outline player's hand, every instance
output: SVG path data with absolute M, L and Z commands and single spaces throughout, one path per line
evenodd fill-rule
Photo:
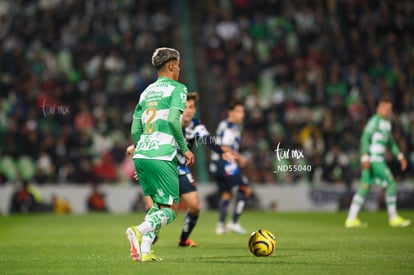
M 223 152 L 221 156 L 222 156 L 223 160 L 227 161 L 228 162 L 232 162 L 236 161 L 237 157 L 237 155 L 236 155 L 231 152 Z
M 135 181 L 138 181 L 139 180 L 138 176 L 136 172 L 134 172 L 134 176 L 133 177 Z
M 193 165 L 195 161 L 195 157 L 193 153 L 189 150 L 188 151 L 184 153 L 184 155 L 186 159 L 186 165 L 189 166 Z
M 370 169 L 370 162 L 368 159 L 367 161 L 363 161 L 362 164 L 362 168 L 364 169 L 368 169 L 366 170 Z
M 246 167 L 248 162 L 247 158 L 246 158 L 243 156 L 239 154 L 238 158 L 237 156 L 237 161 L 240 168 Z
M 129 145 L 126 150 L 126 156 L 132 158 L 135 148 L 135 145 Z
M 403 157 L 400 161 L 401 169 L 401 171 L 405 171 L 407 167 L 407 160 L 404 158 Z

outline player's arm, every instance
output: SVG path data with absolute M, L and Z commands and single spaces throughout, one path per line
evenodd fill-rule
M 129 145 L 126 149 L 125 153 L 127 157 L 132 158 L 134 153 L 135 147 L 135 146 L 136 145 L 133 144 Z
M 391 134 L 388 142 L 388 145 L 393 155 L 397 157 L 399 156 L 401 152 L 400 152 L 399 148 L 394 139 L 392 135 Z
M 220 145 L 216 143 L 216 139 L 209 135 L 208 135 L 203 138 L 203 141 L 205 141 L 206 146 L 211 150 L 222 155 L 223 151 Z
M 371 138 L 372 135 L 373 134 L 367 131 L 364 131 L 361 138 L 361 156 L 364 157 L 364 156 L 368 157 L 368 161 L 369 159 L 369 155 L 368 151 Z
M 374 132 L 377 124 L 375 119 L 370 119 L 364 129 L 361 138 L 361 150 L 360 148 L 361 154 L 361 160 L 362 166 L 365 170 L 370 168 L 369 153 L 369 147 L 372 135 Z
M 246 166 L 248 161 L 247 160 L 244 156 L 237 152 L 231 149 L 231 147 L 223 145 L 222 147 L 221 145 L 221 150 L 223 151 L 222 155 L 223 159 L 227 161 L 231 161 L 233 160 L 237 161 L 238 165 L 243 168 L 244 167 Z
M 137 144 L 143 132 L 143 126 L 141 118 L 142 112 L 141 106 L 138 104 L 136 108 L 136 111 L 133 117 L 131 129 L 131 135 L 135 145 L 136 144 Z
M 185 140 L 182 131 L 180 122 L 181 110 L 180 110 L 176 108 L 171 108 L 169 113 L 168 120 L 169 125 L 173 133 L 173 135 L 179 147 L 179 148 L 183 154 L 189 150 L 185 142 Z
M 187 162 L 186 164 L 191 166 L 194 162 L 194 156 L 187 146 L 183 135 L 181 126 L 180 122 L 180 118 L 181 114 L 182 111 L 176 108 L 171 108 L 169 113 L 168 120 L 171 130 L 180 150 L 181 150 L 182 154 L 186 157 Z
M 223 151 L 220 141 L 216 139 L 217 138 L 211 136 L 206 128 L 203 124 L 197 124 L 195 127 L 195 133 L 194 131 L 196 145 L 199 144 L 206 144 L 207 147 L 211 150 L 221 155 L 222 159 L 229 162 L 234 162 L 237 158 L 236 154 L 232 152 L 232 151 L 229 146 L 227 152 Z M 195 123 L 199 123 L 198 121 Z
M 174 90 L 171 98 L 171 102 L 169 114 L 168 119 L 167 119 L 171 130 L 176 141 L 182 153 L 185 157 L 187 161 L 186 165 L 192 165 L 195 160 L 194 156 L 187 146 L 183 134 L 181 126 L 180 117 L 185 107 L 187 94 L 185 86 L 184 88 Z
M 222 154 L 223 152 L 220 145 L 215 138 L 211 136 L 206 128 L 203 124 L 198 124 L 195 128 L 195 140 L 196 144 L 204 144 L 211 150 L 219 154 Z
M 403 171 L 407 168 L 407 162 L 404 155 L 400 150 L 392 135 L 391 135 L 389 140 L 388 145 L 393 155 L 397 157 L 400 162 L 402 172 Z
M 134 154 L 135 149 L 135 145 L 133 144 L 129 145 L 126 149 L 126 156 L 130 158 L 132 158 Z M 139 179 L 137 174 L 135 170 L 133 177 L 135 181 L 138 181 Z
M 228 129 L 224 131 L 221 142 L 221 148 L 223 152 L 227 154 L 231 154 L 233 157 L 237 162 L 240 167 L 245 167 L 247 164 L 247 159 L 236 151 L 232 150 L 231 145 L 235 142 L 235 138 L 231 130 Z
M 195 127 L 195 140 L 196 144 L 204 144 L 211 150 L 221 155 L 222 159 L 226 161 L 231 162 L 235 161 L 237 158 L 236 154 L 233 153 L 231 149 L 229 151 L 225 152 L 223 151 L 222 147 L 216 138 L 211 136 L 207 130 L 204 125 L 200 124 Z

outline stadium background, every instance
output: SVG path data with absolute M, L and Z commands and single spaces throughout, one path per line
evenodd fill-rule
M 178 48 L 182 53 L 181 80 L 189 89 L 200 93 L 199 115 L 213 135 L 219 121 L 224 117 L 226 104 L 235 96 L 245 99 L 247 113 L 241 150 L 251 161 L 245 172 L 253 185 L 286 186 L 309 185 L 324 189 L 335 187 L 349 188 L 359 178 L 359 138 L 367 118 L 375 112 L 375 103 L 381 93 L 390 93 L 394 102 L 394 137 L 408 158 L 409 168 L 402 174 L 396 159 L 388 155 L 388 161 L 397 179 L 412 186 L 414 152 L 414 37 L 414 5 L 412 1 L 277 1 L 273 0 L 173 1 L 105 1 L 52 0 L 22 1 L 0 1 L 0 186 L 18 186 L 24 179 L 42 186 L 70 184 L 80 185 L 99 184 L 104 186 L 133 185 L 131 162 L 125 158 L 125 147 L 131 143 L 129 131 L 133 108 L 146 85 L 154 80 L 155 72 L 150 65 L 150 58 L 154 49 L 163 45 Z M 197 165 L 194 170 L 200 184 L 207 184 L 210 180 L 208 172 L 208 152 L 202 147 L 197 147 Z M 286 149 L 304 151 L 304 159 L 277 161 L 274 151 L 279 143 Z M 278 166 L 288 164 L 311 165 L 311 173 L 273 173 Z

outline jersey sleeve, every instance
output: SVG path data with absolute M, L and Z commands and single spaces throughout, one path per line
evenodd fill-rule
M 134 144 L 136 144 L 140 138 L 140 137 L 143 132 L 143 126 L 141 118 L 142 114 L 142 108 L 140 104 L 137 104 L 133 117 L 131 129 L 131 135 L 134 142 Z
M 216 138 L 212 137 L 209 133 L 205 126 L 203 124 L 199 124 L 194 128 L 195 132 L 194 135 L 197 143 L 201 144 L 205 144 L 209 149 L 215 152 L 220 154 L 223 153 L 223 152 L 219 143 L 218 145 Z
M 361 138 L 361 155 L 368 154 L 369 146 L 372 134 L 373 134 L 377 126 L 378 122 L 378 121 L 377 117 L 374 117 L 370 119 L 364 128 Z
M 189 150 L 186 144 L 182 129 L 181 127 L 180 120 L 181 111 L 176 108 L 174 110 L 174 108 L 170 110 L 168 118 L 168 121 L 170 125 L 174 138 L 177 143 L 179 148 L 183 154 Z
M 225 129 L 227 130 L 224 130 L 221 140 L 221 145 L 224 146 L 230 146 L 230 148 L 233 144 L 235 139 L 235 135 L 233 131 L 234 130 L 229 129 Z
M 393 137 L 392 132 L 390 134 L 389 142 L 388 140 L 388 145 L 392 153 L 396 158 L 400 152 L 400 150 L 398 146 Z
M 176 87 L 172 93 L 171 100 L 170 108 L 177 109 L 179 109 L 182 113 L 184 110 L 186 105 L 187 95 L 187 90 L 186 86 L 182 85 L 180 85 Z
M 202 124 L 197 124 L 199 125 L 195 126 L 194 130 L 194 134 L 196 138 L 202 138 L 206 136 L 209 136 L 210 135 L 208 131 L 204 125 Z
M 171 97 L 170 109 L 168 119 L 174 137 L 182 153 L 188 152 L 188 148 L 185 141 L 181 127 L 180 120 L 181 115 L 184 109 L 186 104 L 187 92 L 187 88 L 183 85 L 179 85 L 173 90 Z

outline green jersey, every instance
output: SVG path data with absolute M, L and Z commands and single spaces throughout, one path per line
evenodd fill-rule
M 392 133 L 392 128 L 390 119 L 383 119 L 380 115 L 376 114 L 371 117 L 368 121 L 364 129 L 361 140 L 361 155 L 369 155 L 370 161 L 373 162 L 383 162 L 387 148 L 390 148 L 393 154 L 397 156 L 400 151 L 397 145 L 394 140 Z
M 160 77 L 146 88 L 141 95 L 133 116 L 133 123 L 132 128 L 133 138 L 136 146 L 133 158 L 166 160 L 170 161 L 176 156 L 177 150 L 177 145 L 179 145 L 181 150 L 187 151 L 184 139 L 179 121 L 186 104 L 187 90 L 186 86 L 174 80 L 164 77 Z M 171 118 L 172 114 L 178 114 L 179 117 Z

